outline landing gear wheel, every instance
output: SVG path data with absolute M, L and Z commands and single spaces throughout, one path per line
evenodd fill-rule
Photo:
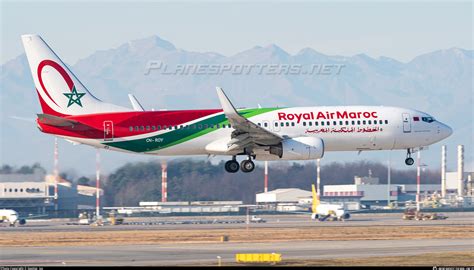
M 230 160 L 225 163 L 225 170 L 230 173 L 234 173 L 238 172 L 239 168 L 239 163 L 235 160 Z
M 405 164 L 409 166 L 410 166 L 414 164 L 414 160 L 415 159 L 411 158 L 411 149 L 407 149 L 407 158 L 405 160 Z
M 254 170 L 255 166 L 254 162 L 252 160 L 248 159 L 249 160 L 244 160 L 242 161 L 240 166 L 242 171 L 246 173 L 251 172 Z

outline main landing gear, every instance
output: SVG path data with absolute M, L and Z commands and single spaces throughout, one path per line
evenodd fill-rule
M 410 149 L 407 149 L 407 158 L 405 160 L 405 164 L 409 166 L 413 165 L 414 164 L 414 160 L 411 156 L 411 152 Z
M 230 173 L 234 173 L 238 172 L 239 168 L 244 172 L 246 173 L 251 172 L 255 169 L 255 165 L 250 156 L 249 157 L 248 159 L 244 160 L 240 163 L 240 167 L 236 159 L 236 156 L 233 156 L 232 160 L 227 161 L 225 164 L 225 170 Z

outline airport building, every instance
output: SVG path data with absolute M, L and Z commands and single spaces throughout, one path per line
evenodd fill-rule
M 243 202 L 241 201 L 202 201 L 180 202 L 159 202 L 154 201 L 150 202 L 140 202 L 138 207 L 104 207 L 103 209 L 107 211 L 116 210 L 119 214 L 130 215 L 149 215 L 164 214 L 181 215 L 222 214 L 236 214 L 242 212 Z
M 54 208 L 53 197 L 49 192 L 49 187 L 45 181 L 45 174 L 41 170 L 37 169 L 31 174 L 20 174 L 16 173 L 6 174 L 0 174 L 0 209 L 13 209 L 19 212 L 23 213 L 27 212 L 37 214 L 43 214 Z
M 24 214 L 42 215 L 45 214 L 65 216 L 77 216 L 77 213 L 83 210 L 95 210 L 96 198 L 96 188 L 92 187 L 74 184 L 58 176 L 57 190 L 58 200 L 55 202 L 55 177 L 52 175 L 47 175 L 42 171 L 37 169 L 31 174 L 20 174 L 16 173 L 0 174 L 0 209 L 12 209 Z M 102 190 L 99 191 L 103 194 Z
M 362 177 L 354 176 L 354 184 L 344 185 L 325 185 L 323 188 L 323 199 L 332 202 L 354 202 L 358 201 L 362 204 L 368 206 L 383 205 L 387 205 L 388 201 L 393 202 L 393 201 L 404 202 L 416 199 L 417 185 L 415 184 L 390 184 L 390 190 L 388 184 L 379 184 L 379 178 L 370 176 L 366 177 Z M 441 190 L 441 184 L 420 184 L 420 194 L 427 196 L 434 194 L 440 194 Z
M 266 204 L 285 203 L 297 203 L 302 198 L 312 197 L 312 192 L 296 188 L 281 188 L 283 189 L 278 189 L 271 191 L 256 194 L 256 200 L 257 204 L 262 204 L 262 203 Z
M 362 207 L 386 206 L 388 203 L 388 198 L 392 202 L 399 202 L 403 203 L 416 200 L 417 185 L 413 184 L 391 184 L 390 187 L 386 184 L 380 184 L 379 178 L 370 176 L 362 177 L 354 176 L 354 184 L 340 185 L 325 185 L 322 189 L 321 201 L 334 204 L 342 204 L 346 210 L 358 210 Z M 282 212 L 301 211 L 307 211 L 312 202 L 312 195 L 311 191 L 293 188 L 279 189 L 256 194 L 256 203 L 265 210 Z M 420 193 L 423 198 L 441 194 L 441 184 L 420 184 Z M 455 186 L 450 192 L 457 192 Z M 453 182 L 457 183 L 456 177 L 453 177 Z

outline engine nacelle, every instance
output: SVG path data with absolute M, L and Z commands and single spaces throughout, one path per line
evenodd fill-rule
M 318 159 L 323 157 L 324 153 L 324 143 L 322 139 L 313 137 L 295 137 L 297 138 L 286 139 L 277 145 L 270 147 L 270 154 L 277 155 L 280 159 L 289 160 L 305 160 Z

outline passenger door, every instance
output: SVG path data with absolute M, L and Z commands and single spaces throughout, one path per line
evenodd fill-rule
M 403 132 L 406 133 L 410 133 L 411 131 L 411 121 L 410 114 L 408 113 L 402 113 L 403 127 Z

